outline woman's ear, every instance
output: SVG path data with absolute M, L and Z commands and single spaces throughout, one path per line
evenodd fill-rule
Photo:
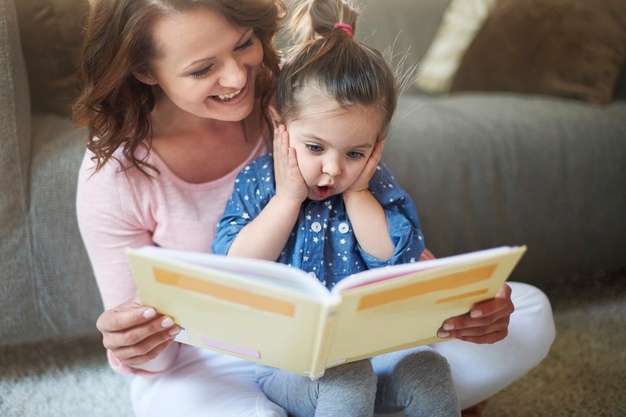
M 147 73 L 138 71 L 133 71 L 132 73 L 135 78 L 139 81 L 145 84 L 150 85 L 154 85 L 158 84 L 158 82 L 154 77 Z

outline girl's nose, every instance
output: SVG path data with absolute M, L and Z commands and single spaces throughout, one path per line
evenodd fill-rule
M 331 177 L 335 177 L 341 174 L 341 168 L 339 163 L 333 158 L 327 158 L 324 162 L 322 170 L 323 173 L 330 176 Z

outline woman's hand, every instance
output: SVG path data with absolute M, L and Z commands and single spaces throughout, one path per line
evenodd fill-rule
M 471 309 L 469 313 L 451 318 L 445 321 L 437 333 L 438 337 L 445 338 L 451 337 L 470 342 L 482 344 L 488 344 L 497 342 L 503 339 L 507 336 L 510 317 L 514 310 L 514 306 L 511 299 L 511 289 L 507 284 L 503 284 L 493 299 L 487 300 L 478 304 Z
M 285 126 L 281 124 L 274 131 L 273 153 L 276 188 L 276 196 L 285 197 L 295 201 L 301 203 L 305 200 L 308 194 L 308 188 L 300 171 L 297 160 L 297 156 L 294 149 L 290 147 L 288 131 L 287 133 Z
M 142 305 L 136 295 L 132 300 L 104 312 L 100 316 L 97 321 L 96 326 L 103 336 L 103 345 L 118 359 L 124 364 L 131 367 L 138 367 L 157 357 L 170 346 L 180 329 L 171 318 L 158 314 L 153 308 Z

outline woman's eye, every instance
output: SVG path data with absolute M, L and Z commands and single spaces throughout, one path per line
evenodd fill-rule
M 236 50 L 241 51 L 246 49 L 252 46 L 253 44 L 253 39 L 251 36 L 246 42 L 236 47 Z
M 205 76 L 211 71 L 212 67 L 213 66 L 209 66 L 194 72 L 192 74 L 191 72 L 191 76 L 196 79 L 197 79 L 201 78 Z
M 364 155 L 363 153 L 354 151 L 352 151 L 346 153 L 347 157 L 351 159 L 357 159 L 363 157 Z
M 317 153 L 324 151 L 323 150 L 322 146 L 318 145 L 310 144 L 306 144 L 307 148 L 312 152 Z

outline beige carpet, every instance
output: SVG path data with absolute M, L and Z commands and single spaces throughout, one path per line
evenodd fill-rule
M 557 338 L 548 358 L 530 373 L 490 400 L 484 417 L 626 417 L 626 274 L 609 277 L 595 277 L 592 285 L 587 284 L 590 280 L 572 279 L 573 291 L 556 289 L 547 291 L 553 302 L 557 328 Z M 127 380 L 108 369 L 99 338 L 88 337 L 80 340 L 51 342 L 27 346 L 7 347 L 0 349 L 0 417 L 131 417 Z

